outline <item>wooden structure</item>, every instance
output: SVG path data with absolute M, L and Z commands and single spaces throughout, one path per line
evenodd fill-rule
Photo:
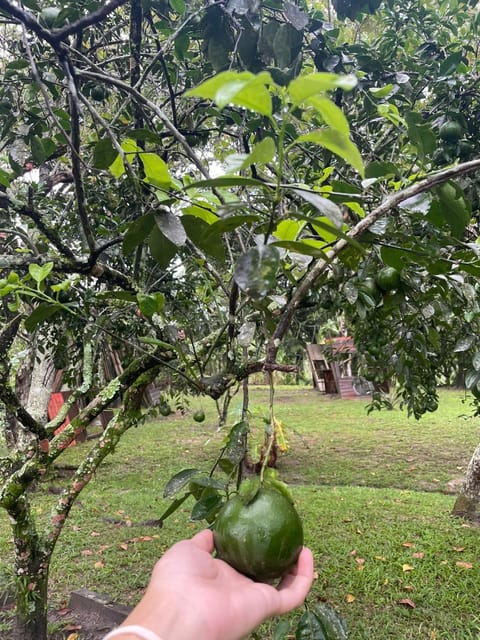
M 360 394 L 354 389 L 354 384 L 358 378 L 352 374 L 352 360 L 356 350 L 351 337 L 339 337 L 328 340 L 321 344 L 310 344 L 306 345 L 307 352 L 312 371 L 314 387 L 319 391 L 326 394 L 338 395 L 342 398 L 352 399 L 358 398 Z

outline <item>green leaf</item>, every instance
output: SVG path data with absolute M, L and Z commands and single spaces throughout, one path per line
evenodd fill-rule
M 169 3 L 172 9 L 178 13 L 182 15 L 185 13 L 186 4 L 185 6 L 185 0 L 169 0 Z
M 352 75 L 339 75 L 331 73 L 314 73 L 308 75 L 296 77 L 288 86 L 288 90 L 290 98 L 293 104 L 297 105 L 309 98 L 325 92 L 340 88 L 346 91 L 353 89 L 357 83 L 356 77 Z
M 93 163 L 94 167 L 101 170 L 104 169 L 108 169 L 114 162 L 117 157 L 118 153 L 114 147 L 110 138 L 102 138 L 95 145 L 93 153 Z
M 462 190 L 456 183 L 449 181 L 439 186 L 436 190 L 436 194 L 440 202 L 442 213 L 454 237 L 459 239 L 462 238 L 464 231 L 470 220 L 471 215 L 471 211 L 469 203 L 465 198 Z
M 219 220 L 219 217 L 208 208 L 205 206 L 200 206 L 200 204 L 194 204 L 181 210 L 187 216 L 193 216 L 203 221 L 209 225 Z
M 356 145 L 346 136 L 341 134 L 337 131 L 332 129 L 321 129 L 299 136 L 294 142 L 294 144 L 308 142 L 319 145 L 329 150 L 340 157 L 358 171 L 358 172 L 364 178 L 364 171 L 363 162 L 359 151 Z
M 218 237 L 210 237 L 209 233 L 211 226 L 202 219 L 194 217 L 193 215 L 184 215 L 181 219 L 183 226 L 190 241 L 203 252 L 207 255 L 212 257 L 221 262 L 225 262 L 225 249 Z
M 156 224 L 152 230 L 148 238 L 149 247 L 152 255 L 161 268 L 166 268 L 177 253 L 178 247 L 164 236 Z
M 155 223 L 154 214 L 150 213 L 137 218 L 128 228 L 123 239 L 122 248 L 124 254 L 128 255 L 150 235 Z
M 330 200 L 322 196 L 317 192 L 304 189 L 293 189 L 294 193 L 314 206 L 317 210 L 328 218 L 336 228 L 340 228 L 343 223 L 343 214 L 340 208 Z
M 44 147 L 42 140 L 37 136 L 33 136 L 30 140 L 30 146 L 32 154 L 32 158 L 35 164 L 40 165 L 45 161 L 48 156 Z
M 239 464 L 245 455 L 245 437 L 249 431 L 249 424 L 244 420 L 233 425 L 226 439 L 226 442 L 222 457 L 227 459 L 235 465 Z
M 283 640 L 288 637 L 290 629 L 290 622 L 286 619 L 280 619 L 277 623 L 274 628 L 273 635 L 273 640 Z
M 272 160 L 275 154 L 276 150 L 275 142 L 271 137 L 267 137 L 255 146 L 250 154 L 235 154 L 227 157 L 228 168 L 227 173 L 239 171 L 249 168 L 252 165 L 264 165 Z
M 261 483 L 259 475 L 254 477 L 248 478 L 242 481 L 239 490 L 239 496 L 244 504 L 247 505 L 253 501 L 261 487 Z
M 377 99 L 381 99 L 385 98 L 391 93 L 395 86 L 395 85 L 390 83 L 381 87 L 373 87 L 369 88 L 369 92 Z
M 272 105 L 271 96 L 266 86 L 272 83 L 271 75 L 265 72 L 255 75 L 247 71 L 241 72 L 225 71 L 204 82 L 198 86 L 188 91 L 184 95 L 213 100 L 220 109 L 230 104 L 246 108 L 267 116 L 272 114 Z
M 61 310 L 61 305 L 54 305 L 46 303 L 41 303 L 24 321 L 24 325 L 25 329 L 29 332 L 33 332 L 38 325 L 52 316 L 60 310 Z
M 343 619 L 334 609 L 325 603 L 319 602 L 314 605 L 314 613 L 320 621 L 323 627 L 323 631 L 327 640 L 348 640 L 347 628 Z
M 271 244 L 274 246 L 282 248 L 293 253 L 298 253 L 298 254 L 311 256 L 317 258 L 325 258 L 326 255 L 325 250 L 326 243 L 324 241 L 310 240 L 303 240 L 299 241 L 276 241 Z
M 121 145 L 121 147 L 124 152 L 125 156 L 125 160 L 130 163 L 133 159 L 137 156 L 138 152 L 142 151 L 135 141 L 131 139 L 126 139 Z M 125 173 L 125 168 L 124 163 L 122 158 L 119 153 L 116 158 L 109 167 L 110 171 L 116 179 L 120 177 Z
M 397 175 L 399 172 L 397 167 L 394 163 L 386 161 L 387 162 L 379 161 L 373 161 L 366 166 L 365 171 L 365 178 L 371 178 L 388 177 Z
M 172 243 L 178 247 L 183 246 L 185 243 L 187 238 L 185 230 L 179 217 L 176 215 L 168 211 L 160 211 L 154 215 L 155 221 L 162 234 Z
M 467 335 L 460 338 L 456 343 L 453 350 L 455 353 L 459 353 L 467 351 L 475 344 L 476 340 L 476 336 L 472 335 Z
M 43 265 L 31 264 L 29 266 L 29 273 L 33 280 L 39 284 L 45 280 L 51 272 L 54 266 L 54 262 L 48 262 Z
M 199 476 L 192 479 L 190 483 L 190 487 L 199 487 L 220 490 L 224 491 L 226 488 L 226 482 L 219 481 L 214 478 L 210 476 Z
M 230 232 L 243 225 L 249 225 L 260 220 L 257 215 L 249 214 L 244 215 L 237 215 L 218 220 L 209 227 L 208 235 L 211 239 L 215 235 L 217 235 Z
M 182 470 L 170 478 L 166 485 L 164 489 L 163 496 L 164 498 L 168 498 L 174 496 L 196 476 L 201 472 L 197 469 L 193 468 L 188 468 Z
M 147 317 L 150 318 L 155 314 L 159 314 L 162 310 L 165 302 L 165 298 L 163 294 L 159 292 L 152 294 L 148 294 L 138 293 L 136 296 L 140 311 Z
M 202 497 L 195 503 L 190 516 L 191 521 L 198 521 L 203 520 L 212 521 L 213 518 L 220 509 L 223 503 L 222 497 L 217 493 L 207 493 L 202 495 Z
M 333 101 L 326 97 L 315 96 L 307 99 L 307 104 L 315 108 L 315 109 L 321 116 L 326 125 L 344 135 L 348 137 L 350 134 L 350 129 L 348 121 L 345 115 Z
M 421 114 L 414 112 L 410 112 L 406 114 L 406 120 L 408 127 L 408 136 L 412 143 L 416 148 L 420 157 L 423 158 L 430 155 L 434 152 L 436 145 L 436 137 L 431 129 L 429 124 L 424 122 Z
M 281 241 L 292 241 L 296 240 L 306 224 L 306 221 L 301 221 L 289 219 L 287 220 L 283 220 L 278 223 L 273 235 Z
M 394 268 L 398 271 L 400 271 L 404 268 L 406 263 L 410 261 L 409 253 L 401 249 L 387 246 L 382 246 L 380 252 L 382 261 L 386 265 Z
M 295 634 L 295 640 L 328 640 L 323 631 L 321 623 L 317 616 L 311 611 L 307 611 L 300 617 Z
M 140 154 L 140 158 L 142 162 L 147 182 L 154 185 L 163 187 L 171 185 L 171 177 L 168 170 L 168 166 L 161 157 L 153 153 L 143 153 Z
M 234 278 L 240 289 L 253 299 L 259 299 L 264 297 L 276 286 L 276 277 L 280 262 L 280 255 L 278 249 L 269 245 L 264 245 L 250 249 L 247 253 L 243 254 L 237 262 L 234 274 Z
M 251 178 L 239 176 L 219 176 L 221 177 L 195 182 L 187 185 L 183 188 L 186 190 L 194 188 L 199 189 L 207 187 L 217 188 L 237 186 L 254 187 L 259 187 L 265 189 L 272 190 L 274 185 L 263 182 L 263 181 Z
M 163 512 L 159 519 L 162 525 L 165 519 L 171 515 L 190 497 L 191 493 L 189 492 L 183 496 L 173 501 L 171 505 Z

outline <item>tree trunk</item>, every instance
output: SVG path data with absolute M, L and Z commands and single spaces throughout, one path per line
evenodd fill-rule
M 465 518 L 473 522 L 480 522 L 480 445 L 478 445 L 474 452 L 467 468 L 464 484 L 461 492 L 458 496 L 452 511 L 452 515 Z
M 49 564 L 52 550 L 46 551 L 47 545 L 43 545 L 37 533 L 34 519 L 30 511 L 28 497 L 21 495 L 9 509 L 13 531 L 15 554 L 16 622 L 16 640 L 47 640 L 47 597 Z

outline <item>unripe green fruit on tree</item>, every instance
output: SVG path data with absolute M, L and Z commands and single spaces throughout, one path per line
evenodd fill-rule
M 462 137 L 463 133 L 463 128 L 460 123 L 454 120 L 446 121 L 439 129 L 439 135 L 440 139 L 446 142 L 456 142 Z
M 194 412 L 193 417 L 194 421 L 199 422 L 203 422 L 205 419 L 205 415 L 204 411 L 200 409 Z
M 391 291 L 397 288 L 400 284 L 400 273 L 395 268 L 388 266 L 384 266 L 377 274 L 375 280 L 377 285 L 382 291 L 386 292 Z

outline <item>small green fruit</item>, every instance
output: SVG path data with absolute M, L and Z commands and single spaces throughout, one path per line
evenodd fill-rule
M 446 122 L 440 127 L 439 131 L 439 135 L 440 139 L 446 142 L 456 142 L 462 137 L 463 133 L 463 128 L 460 123 L 454 120 L 451 120 Z
M 205 419 L 205 415 L 204 411 L 200 409 L 194 412 L 193 417 L 194 421 L 199 422 L 199 423 L 204 421 Z
M 172 412 L 172 410 L 170 406 L 167 402 L 161 402 L 159 405 L 159 411 L 162 416 L 169 416 Z
M 375 279 L 377 285 L 382 291 L 387 292 L 397 289 L 401 282 L 399 270 L 398 272 L 394 267 L 387 266 L 380 269 Z

